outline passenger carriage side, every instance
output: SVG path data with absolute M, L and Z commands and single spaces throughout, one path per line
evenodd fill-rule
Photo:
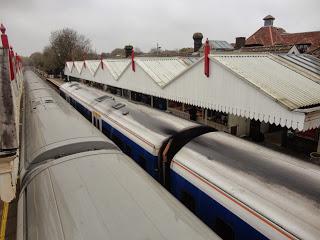
M 110 100 L 114 102 L 113 97 L 108 97 L 102 93 L 90 94 L 86 95 L 86 103 L 79 97 L 84 95 L 86 93 L 78 94 L 80 89 L 78 85 L 73 83 L 68 86 L 72 90 L 68 89 L 69 92 L 64 92 L 63 89 L 60 89 L 60 95 L 70 99 L 70 104 L 75 108 L 86 118 L 109 138 L 125 153 L 130 157 L 137 162 L 137 164 L 141 167 L 156 179 L 159 179 L 158 170 L 158 157 L 153 155 L 144 148 L 132 140 L 127 136 L 121 132 L 114 126 L 116 123 L 110 119 L 94 110 L 93 107 L 98 104 L 102 102 L 106 106 Z M 106 108 L 107 111 L 121 111 L 120 109 L 116 109 L 111 106 Z M 70 96 L 74 90 L 76 96 Z M 89 104 L 90 102 L 92 106 L 84 106 Z

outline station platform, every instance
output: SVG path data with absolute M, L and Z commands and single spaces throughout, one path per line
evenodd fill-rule
M 47 81 L 51 84 L 57 89 L 59 89 L 62 84 L 66 82 L 62 79 L 58 78 L 46 78 Z
M 4 204 L 1 200 L 0 202 L 0 239 L 3 240 L 15 240 L 16 238 L 17 217 L 17 199 L 14 199 L 9 205 L 8 209 L 8 213 L 6 219 L 4 219 L 3 214 L 3 208 Z M 1 231 L 4 227 L 5 231 L 5 236 L 2 236 L 2 232 Z

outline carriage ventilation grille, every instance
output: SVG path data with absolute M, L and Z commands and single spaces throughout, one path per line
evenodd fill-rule
M 113 107 L 113 108 L 118 110 L 119 109 L 123 108 L 125 105 L 126 104 L 121 103 L 117 103 L 111 106 Z
M 37 107 L 37 106 L 41 104 L 41 101 L 39 100 L 32 100 L 31 102 L 31 106 L 34 111 Z
M 97 102 L 101 102 L 105 100 L 106 99 L 110 99 L 113 97 L 106 95 L 99 97 L 95 99 Z

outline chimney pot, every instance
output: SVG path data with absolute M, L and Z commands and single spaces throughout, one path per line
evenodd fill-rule
M 127 58 L 131 56 L 132 54 L 133 46 L 131 45 L 127 45 L 124 47 L 125 53 L 125 57 Z
M 193 34 L 194 46 L 194 52 L 198 52 L 202 45 L 203 34 L 199 32 L 197 32 Z

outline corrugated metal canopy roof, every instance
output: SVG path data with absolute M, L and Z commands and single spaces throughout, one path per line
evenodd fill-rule
M 100 64 L 100 60 L 90 60 L 88 61 L 89 60 L 85 61 L 86 65 L 92 74 L 93 75 L 94 75 L 98 68 Z
M 143 70 L 161 87 L 163 87 L 174 79 L 193 64 L 199 60 L 199 58 L 185 57 L 167 57 L 165 58 L 137 58 L 136 61 Z
M 69 71 L 71 72 L 73 64 L 73 62 L 66 62 L 66 65 Z
M 268 54 L 216 54 L 210 56 L 211 59 L 218 62 L 233 72 L 242 77 L 243 80 L 247 81 L 258 89 L 262 91 L 291 110 L 314 105 L 320 104 L 320 85 L 295 71 L 293 71 L 287 67 L 284 63 L 280 64 L 272 58 L 272 55 Z
M 252 119 L 273 123 L 290 128 L 302 130 L 318 127 L 320 123 L 320 116 L 304 118 L 320 105 L 320 76 L 311 71 L 285 59 L 277 55 L 262 53 L 219 53 L 210 55 L 211 63 L 211 73 L 208 81 L 200 81 L 204 78 L 203 69 L 204 57 L 155 57 L 135 58 L 137 69 L 136 73 L 130 70 L 131 59 L 103 59 L 104 68 L 97 68 L 103 73 L 94 75 L 92 79 L 85 74 L 70 73 L 66 70 L 66 75 L 82 78 L 92 81 L 168 99 L 206 108 L 224 112 Z
M 284 55 L 281 55 L 279 56 L 302 67 L 318 75 L 320 75 L 320 59 L 319 59 L 307 54 L 288 54 Z
M 103 59 L 103 63 L 108 69 L 114 78 L 115 79 L 117 80 L 119 78 L 126 68 L 130 63 L 131 61 L 128 59 Z
M 85 61 L 74 61 L 74 67 L 75 65 L 77 72 L 78 70 L 79 75 L 81 73 L 84 62 Z
M 227 41 L 219 40 L 209 40 L 209 44 L 212 50 L 213 49 L 228 49 L 232 50 L 233 49 L 232 45 L 230 45 Z

